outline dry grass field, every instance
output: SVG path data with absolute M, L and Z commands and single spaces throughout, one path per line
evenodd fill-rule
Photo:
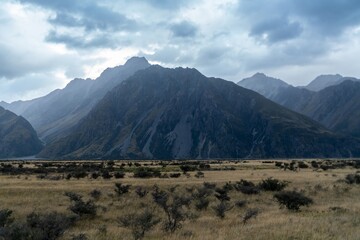
M 96 162 L 37 162 L 27 161 L 1 162 L 0 185 L 0 209 L 9 209 L 13 211 L 12 216 L 15 222 L 6 224 L 10 228 L 14 223 L 25 224 L 27 216 L 33 212 L 43 214 L 55 211 L 70 216 L 76 215 L 69 209 L 71 201 L 64 193 L 71 192 L 82 195 L 84 201 L 91 200 L 96 206 L 96 216 L 79 216 L 61 235 L 58 239 L 88 239 L 97 240 L 134 239 L 131 228 L 124 226 L 119 219 L 126 218 L 130 219 L 147 210 L 158 223 L 145 233 L 144 239 L 221 239 L 225 240 L 234 239 L 327 239 L 360 239 L 360 184 L 348 184 L 345 179 L 348 174 L 355 174 L 359 165 L 355 162 L 318 160 L 314 166 L 310 160 L 302 161 L 308 168 L 299 168 L 296 161 L 292 166 L 289 161 L 257 161 L 218 162 L 214 161 L 198 162 L 193 162 L 196 169 L 191 169 L 185 175 L 181 169 L 185 162 L 145 162 L 113 161 L 104 163 Z M 270 178 L 288 182 L 285 190 L 298 192 L 312 199 L 314 203 L 307 206 L 301 207 L 299 211 L 292 211 L 280 206 L 274 197 L 275 192 L 257 188 L 260 181 Z M 189 203 L 179 206 L 179 212 L 183 215 L 179 227 L 172 232 L 163 230 L 166 219 L 165 211 L 153 199 L 154 185 L 167 193 L 169 205 L 174 196 L 190 199 Z M 209 186 L 207 198 L 209 204 L 206 209 L 199 210 L 195 207 L 196 201 L 194 196 L 200 188 L 204 188 L 204 182 L 216 184 L 215 189 Z M 225 204 L 229 209 L 223 218 L 218 217 L 214 209 L 221 201 L 215 197 L 216 189 L 225 189 L 229 199 Z M 242 179 L 253 182 L 260 193 L 254 194 L 246 194 L 236 188 L 236 183 Z M 148 169 L 159 169 L 162 177 L 133 177 L 136 170 L 144 167 Z M 130 185 L 129 192 L 120 195 L 115 192 L 115 183 Z M 125 177 L 104 179 L 101 175 L 105 170 L 111 175 L 120 171 L 125 173 Z M 149 192 L 141 199 L 136 192 L 140 186 Z M 100 190 L 100 195 L 97 199 L 89 194 L 95 189 Z M 256 213 L 244 223 L 244 216 L 252 211 Z M 173 173 L 182 173 L 179 177 L 168 177 Z M 100 176 L 95 179 L 91 172 L 97 172 Z M 79 171 L 86 172 L 75 177 L 74 173 Z M 60 166 L 70 165 L 66 170 Z

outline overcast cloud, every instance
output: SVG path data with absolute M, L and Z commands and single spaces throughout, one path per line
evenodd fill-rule
M 123 64 L 131 55 L 145 56 L 149 61 L 170 67 L 181 66 L 195 67 L 208 76 L 220 77 L 236 82 L 257 72 L 280 78 L 294 85 L 304 85 L 320 74 L 338 73 L 349 76 L 360 77 L 360 69 L 357 65 L 360 47 L 360 1 L 356 0 L 225 0 L 221 1 L 211 0 L 192 1 L 188 0 L 99 1 L 91 0 L 78 1 L 68 0 L 3 0 L 0 6 L 0 100 L 11 101 L 22 99 L 29 99 L 44 95 L 57 88 L 62 88 L 75 77 L 96 78 L 105 68 Z

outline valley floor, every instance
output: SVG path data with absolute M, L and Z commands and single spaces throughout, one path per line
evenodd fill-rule
M 97 214 L 93 217 L 82 216 L 67 229 L 59 239 L 81 239 L 79 234 L 83 233 L 83 239 L 99 240 L 106 239 L 134 239 L 131 230 L 119 224 L 118 218 L 135 215 L 145 209 L 149 210 L 161 221 L 150 230 L 145 232 L 145 239 L 224 239 L 275 239 L 360 239 L 360 184 L 349 184 L 344 180 L 348 174 L 355 174 L 358 170 L 349 164 L 321 169 L 320 165 L 333 166 L 325 161 L 318 161 L 318 167 L 314 167 L 310 161 L 302 161 L 309 167 L 283 170 L 285 161 L 252 161 L 224 162 L 212 161 L 199 163 L 209 165 L 204 167 L 195 161 L 196 170 L 192 169 L 185 174 L 180 170 L 184 163 L 172 164 L 165 162 L 147 162 L 113 161 L 102 164 L 98 162 L 78 162 L 74 165 L 70 162 L 24 162 L 14 161 L 12 162 L 1 162 L 0 185 L 0 209 L 9 209 L 13 211 L 12 218 L 22 223 L 31 212 L 46 213 L 54 211 L 68 215 L 74 215 L 69 209 L 70 201 L 64 192 L 71 192 L 82 195 L 84 200 L 92 200 L 97 207 Z M 197 210 L 193 200 L 190 205 L 181 208 L 185 216 L 180 228 L 171 233 L 164 231 L 163 227 L 166 217 L 163 210 L 153 200 L 154 185 L 168 193 L 180 196 L 193 196 L 196 189 L 202 187 L 204 182 L 215 183 L 217 188 L 226 188 L 227 183 L 229 200 L 228 205 L 231 210 L 227 211 L 223 220 L 216 215 L 214 208 L 220 202 L 215 196 L 215 190 L 208 196 L 209 206 L 204 210 Z M 245 194 L 232 186 L 242 179 L 257 184 L 270 177 L 289 182 L 284 190 L 295 190 L 312 199 L 314 203 L 295 212 L 280 206 L 274 197 L 275 192 L 261 190 L 259 194 Z M 133 177 L 138 168 L 158 169 L 163 177 L 151 177 L 145 178 Z M 115 183 L 131 184 L 129 192 L 119 196 L 115 191 Z M 101 176 L 105 168 L 111 176 L 120 171 L 125 173 L 125 177 L 105 179 Z M 252 217 L 244 225 L 243 220 L 249 209 L 256 210 L 257 216 Z M 141 199 L 135 191 L 140 186 L 149 193 Z M 64 171 L 59 169 L 66 164 L 79 169 Z M 100 176 L 94 179 L 91 170 L 94 165 Z M 74 172 L 84 169 L 86 175 L 74 177 Z M 101 195 L 97 198 L 89 194 L 95 189 L 99 190 Z M 166 177 L 176 172 L 181 173 L 179 177 Z M 14 169 L 4 171 L 5 167 Z M 244 204 L 238 204 L 240 200 Z

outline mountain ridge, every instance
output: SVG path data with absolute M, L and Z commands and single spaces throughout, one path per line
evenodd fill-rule
M 10 111 L 0 107 L 0 158 L 7 158 L 28 156 L 37 154 L 41 150 L 43 146 L 40 140 L 39 140 L 35 131 L 27 120 L 20 116 L 18 116 Z
M 108 93 L 79 124 L 72 134 L 48 145 L 39 156 L 46 157 L 84 159 L 167 159 L 252 158 L 297 157 L 313 157 L 346 156 L 359 155 L 359 140 L 347 138 L 334 134 L 311 119 L 286 109 L 254 92 L 238 86 L 235 83 L 216 78 L 207 78 L 195 69 L 181 68 L 170 69 L 159 66 L 152 66 L 144 70 L 139 71 Z
M 10 104 L 4 104 L 4 107 L 24 117 L 33 125 L 41 139 L 46 142 L 50 142 L 56 139 L 67 135 L 71 130 L 92 108 L 105 94 L 119 83 L 133 74 L 138 70 L 151 66 L 144 57 L 132 57 L 123 65 L 104 70 L 100 76 L 94 80 L 77 78 L 68 83 L 64 89 L 58 89 L 42 97 L 27 101 L 17 101 Z

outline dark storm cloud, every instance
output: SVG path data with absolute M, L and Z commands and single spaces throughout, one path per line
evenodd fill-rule
M 51 31 L 46 38 L 46 41 L 54 43 L 61 43 L 65 44 L 68 48 L 73 49 L 78 49 L 99 48 L 113 48 L 117 45 L 114 40 L 104 35 L 87 38 L 83 36 L 71 36 L 68 34 L 60 34 L 54 31 Z
M 252 29 L 251 28 L 250 36 L 254 36 L 260 38 L 262 38 L 265 34 L 267 38 L 263 40 L 273 43 L 286 40 L 292 39 L 297 37 L 301 34 L 303 29 L 302 29 L 301 25 L 297 22 L 290 22 L 286 19 L 278 18 L 274 19 L 260 22 L 258 24 L 254 25 Z
M 56 26 L 75 27 L 84 27 L 86 31 L 93 31 L 97 30 L 104 31 L 131 31 L 136 30 L 138 26 L 136 21 L 128 18 L 126 16 L 107 7 L 97 4 L 97 1 L 87 1 L 53 0 L 49 1 L 45 0 L 20 0 L 20 2 L 37 5 L 44 8 L 53 10 L 57 15 L 53 18 L 49 19 L 50 23 Z
M 356 26 L 360 24 L 360 1 L 356 0 L 304 0 L 300 1 L 296 0 L 276 0 L 270 1 L 258 0 L 246 1 L 240 0 L 237 5 L 242 17 L 246 18 L 250 28 L 250 35 L 257 36 L 258 34 L 267 33 L 273 38 L 273 42 L 285 40 L 298 37 L 303 30 L 310 32 L 319 37 L 338 36 L 350 27 Z M 291 19 L 297 19 L 292 21 Z
M 302 17 L 304 21 L 308 22 L 310 27 L 313 27 L 318 30 L 323 34 L 328 35 L 336 35 L 340 34 L 345 30 L 350 27 L 356 26 L 360 24 L 360 1 L 356 0 L 319 0 L 315 1 L 311 0 L 306 0 L 298 1 L 292 0 L 292 10 L 296 16 Z
M 170 27 L 170 29 L 175 37 L 187 38 L 188 37 L 195 37 L 197 33 L 198 28 L 191 23 L 187 21 L 181 21 L 183 22 L 172 24 Z

